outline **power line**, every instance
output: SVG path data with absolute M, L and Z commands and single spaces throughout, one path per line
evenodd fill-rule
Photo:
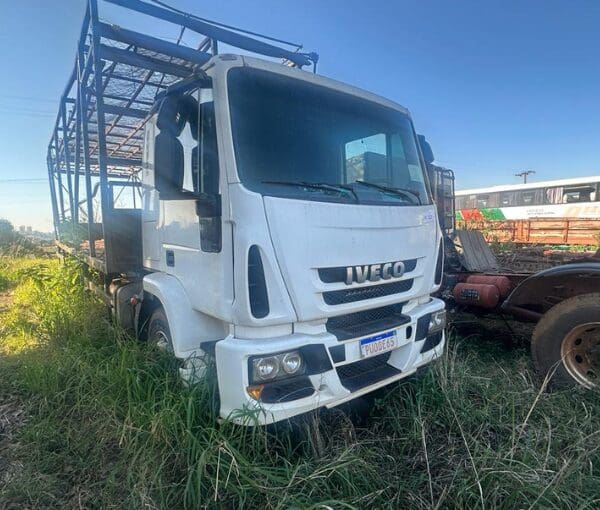
M 59 101 L 54 99 L 34 97 L 35 96 L 26 96 L 14 95 L 0 94 L 0 98 L 13 99 L 27 101 L 32 101 L 45 102 L 49 103 L 58 104 Z
M 44 118 L 52 118 L 56 116 L 53 112 L 39 112 L 31 110 L 26 110 L 6 109 L 0 108 L 0 114 L 4 115 L 17 116 L 35 117 Z
M 15 179 L 0 179 L 0 183 L 10 183 L 29 182 L 47 182 L 48 179 L 44 178 L 19 178 Z
M 167 9 L 190 18 L 196 19 L 213 25 L 219 27 L 258 37 L 275 42 L 302 49 L 303 45 L 276 38 L 230 25 L 218 22 L 205 18 L 200 17 L 178 9 L 165 2 L 158 0 L 150 0 L 150 1 Z

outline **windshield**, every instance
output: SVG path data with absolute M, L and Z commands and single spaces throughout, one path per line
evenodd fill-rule
M 247 188 L 266 195 L 312 200 L 367 204 L 414 205 L 430 203 L 413 127 L 408 116 L 400 112 L 357 97 L 291 78 L 255 69 L 238 67 L 230 70 L 228 76 L 229 96 L 234 143 L 239 177 Z

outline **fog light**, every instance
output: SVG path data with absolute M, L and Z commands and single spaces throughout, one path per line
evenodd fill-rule
M 297 373 L 301 369 L 302 365 L 302 358 L 298 352 L 291 352 L 284 355 L 282 359 L 282 367 L 285 372 L 290 375 Z
M 432 313 L 429 324 L 428 333 L 436 332 L 444 329 L 446 324 L 446 310 L 442 310 Z
M 264 380 L 269 380 L 274 379 L 277 375 L 279 371 L 279 360 L 274 356 L 269 357 L 254 359 L 254 373 L 255 379 Z

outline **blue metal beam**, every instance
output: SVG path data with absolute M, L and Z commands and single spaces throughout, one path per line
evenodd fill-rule
M 54 179 L 54 172 L 51 154 L 48 150 L 47 159 L 47 163 L 48 175 L 50 190 L 54 229 L 55 239 L 57 239 L 58 233 L 58 226 L 60 222 L 59 217 L 57 201 L 56 193 L 56 189 Z
M 61 174 L 60 169 L 60 154 L 58 140 L 58 129 L 55 129 L 54 132 L 54 169 L 58 183 L 58 192 L 60 211 L 60 220 L 65 222 L 65 212 L 63 190 Z
M 300 66 L 313 64 L 315 57 L 311 58 L 305 54 L 293 52 L 216 26 L 167 9 L 136 0 L 106 0 L 107 2 L 185 27 L 193 31 L 238 48 L 267 56 L 286 59 Z
M 112 114 L 121 116 L 130 117 L 141 119 L 146 118 L 148 112 L 144 110 L 122 107 L 114 105 L 104 104 L 104 112 L 107 114 Z
M 78 116 L 81 122 L 82 138 L 84 161 L 84 172 L 86 196 L 86 209 L 88 233 L 89 253 L 91 257 L 96 257 L 95 244 L 95 238 L 93 228 L 94 214 L 94 210 L 91 179 L 91 170 L 89 148 L 89 135 L 87 109 L 86 88 L 86 65 L 82 39 L 79 44 L 78 57 L 78 67 L 79 71 L 78 80 Z
M 110 47 L 105 45 L 99 45 L 99 57 L 106 60 L 130 65 L 161 73 L 182 77 L 186 77 L 192 75 L 193 69 L 154 58 L 142 55 L 123 49 Z
M 60 111 L 62 122 L 62 126 L 63 140 L 62 147 L 66 169 L 67 181 L 67 188 L 69 196 L 69 205 L 72 222 L 74 218 L 74 204 L 71 171 L 71 162 L 68 139 L 69 140 L 67 121 L 65 99 L 61 101 Z
M 101 36 L 105 38 L 129 44 L 159 53 L 165 54 L 169 56 L 185 60 L 199 65 L 203 65 L 211 58 L 210 54 L 202 52 L 183 46 L 122 28 L 116 25 L 111 25 L 104 23 L 99 23 L 98 28 Z
M 106 235 L 105 226 L 106 220 L 105 216 L 109 209 L 108 184 L 106 153 L 106 149 L 104 107 L 104 101 L 102 94 L 104 85 L 102 79 L 102 75 L 103 65 L 101 59 L 99 50 L 100 46 L 100 36 L 98 32 L 97 26 L 99 22 L 97 0 L 89 0 L 90 20 L 92 39 L 93 77 L 93 86 L 96 96 L 96 109 L 98 129 L 98 161 L 100 184 L 103 238 L 106 239 Z

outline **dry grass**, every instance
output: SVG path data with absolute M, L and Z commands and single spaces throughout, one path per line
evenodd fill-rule
M 10 434 L 10 466 L 21 466 L 0 483 L 0 507 L 63 508 L 242 508 L 596 508 L 600 503 L 600 427 L 600 394 L 582 391 L 540 392 L 525 348 L 506 349 L 495 338 L 453 338 L 443 360 L 427 373 L 381 392 L 369 418 L 358 427 L 339 410 L 306 420 L 303 427 L 268 431 L 215 423 L 214 387 L 206 383 L 187 389 L 167 371 L 168 361 L 106 324 L 102 310 L 73 285 L 73 268 L 61 269 L 51 262 L 40 268 L 17 268 L 6 262 L 2 270 L 14 291 L 14 305 L 0 317 L 0 395 L 28 415 Z

